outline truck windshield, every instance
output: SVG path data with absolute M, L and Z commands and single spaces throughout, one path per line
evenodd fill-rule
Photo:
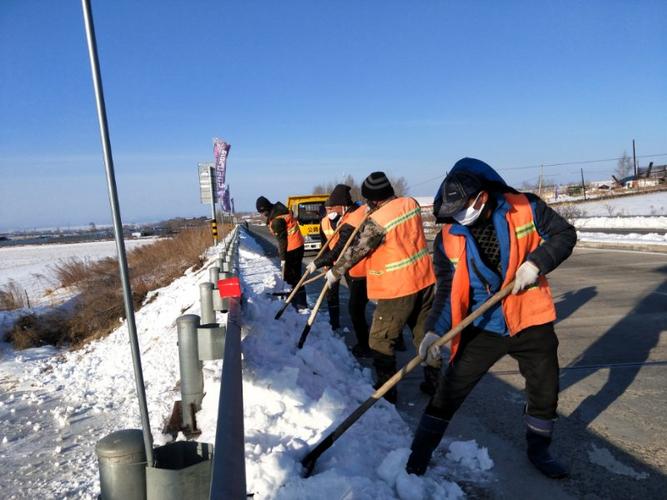
M 297 219 L 300 224 L 318 224 L 324 215 L 322 212 L 324 212 L 324 202 L 313 202 L 309 203 L 298 203 L 298 210 Z

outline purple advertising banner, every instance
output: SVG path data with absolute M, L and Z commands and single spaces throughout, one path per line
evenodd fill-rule
M 214 163 L 217 199 L 221 201 L 223 210 L 231 210 L 231 207 L 227 208 L 225 206 L 225 192 L 228 188 L 225 183 L 226 175 L 226 163 L 229 151 L 231 146 L 223 140 L 218 138 L 213 138 L 213 146 L 215 163 Z

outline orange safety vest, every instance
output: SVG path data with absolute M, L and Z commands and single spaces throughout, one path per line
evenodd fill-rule
M 364 218 L 368 209 L 367 205 L 363 205 L 355 209 L 346 212 L 343 216 L 339 224 L 348 224 L 356 229 Z M 356 279 L 365 278 L 367 273 L 367 258 L 364 258 L 356 263 L 353 267 L 349 269 L 348 273 L 351 277 Z
M 547 323 L 556 320 L 556 314 L 551 292 L 546 277 L 540 275 L 536 284 L 516 295 L 508 295 L 502 302 L 503 315 L 512 336 L 528 327 Z M 505 193 L 505 198 L 511 207 L 506 215 L 510 238 L 510 247 L 508 267 L 502 287 L 505 287 L 514 277 L 519 266 L 525 261 L 527 256 L 539 246 L 542 240 L 536 229 L 529 200 L 525 195 Z M 455 268 L 450 296 L 452 320 L 452 328 L 462 321 L 469 313 L 470 299 L 470 278 L 466 250 L 466 237 L 462 235 L 454 235 L 450 233 L 451 224 L 445 224 L 442 229 L 442 242 L 447 257 Z M 452 339 L 450 360 L 453 360 L 459 346 L 461 334 Z
M 326 215 L 321 221 L 321 227 L 328 244 L 330 250 L 334 248 L 336 244 L 339 240 L 339 234 L 334 234 L 336 230 L 332 227 L 331 220 Z M 339 221 L 339 224 L 342 223 L 342 217 Z
M 432 262 L 424 234 L 420 207 L 413 198 L 400 197 L 390 201 L 373 212 L 370 218 L 385 230 L 385 238 L 381 245 L 367 256 L 367 290 L 369 299 L 392 299 L 406 296 L 417 292 L 434 283 L 435 279 Z
M 304 245 L 304 239 L 301 233 L 298 223 L 291 213 L 276 216 L 276 218 L 283 218 L 287 225 L 287 251 L 291 251 L 299 248 Z M 269 228 L 273 234 L 271 227 L 271 220 L 269 223 Z

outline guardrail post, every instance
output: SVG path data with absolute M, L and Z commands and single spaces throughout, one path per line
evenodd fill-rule
M 217 287 L 217 283 L 219 279 L 219 274 L 220 268 L 217 266 L 212 266 L 210 267 L 209 268 L 209 279 L 210 283 L 212 283 L 215 289 Z
M 212 325 L 216 323 L 216 319 L 213 302 L 214 302 L 213 296 L 214 290 L 213 283 L 205 282 L 199 285 L 200 291 L 201 321 L 201 325 Z
M 203 380 L 202 363 L 199 359 L 197 333 L 197 329 L 200 325 L 200 318 L 196 315 L 189 314 L 178 317 L 177 322 L 179 360 L 181 379 L 181 410 L 183 427 L 191 432 L 197 430 L 194 414 L 200 409 L 203 396 Z
M 111 433 L 98 441 L 95 448 L 98 459 L 100 478 L 100 499 L 105 500 L 146 500 L 146 457 L 142 431 L 137 429 L 126 429 Z

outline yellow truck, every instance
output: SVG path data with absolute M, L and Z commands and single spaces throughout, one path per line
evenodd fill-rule
M 287 206 L 297 220 L 299 224 L 301 232 L 304 238 L 304 244 L 305 250 L 320 250 L 322 243 L 320 233 L 320 221 L 324 214 L 324 203 L 329 195 L 327 194 L 313 194 L 309 195 L 288 196 Z

